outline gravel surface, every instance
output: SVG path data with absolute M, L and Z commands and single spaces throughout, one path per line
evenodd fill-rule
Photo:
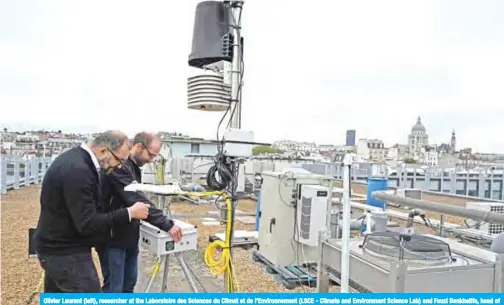
M 25 304 L 33 292 L 37 290 L 41 276 L 41 269 L 36 258 L 28 258 L 28 229 L 36 226 L 39 213 L 39 207 L 40 185 L 34 185 L 9 192 L 1 198 L 1 304 L 8 305 L 16 305 Z M 265 273 L 264 267 L 252 261 L 252 250 L 235 249 L 234 254 L 234 262 L 241 291 L 248 292 L 265 292 L 288 291 L 276 281 L 275 276 Z M 224 286 L 222 275 L 216 277 L 210 273 L 203 260 L 203 253 L 208 244 L 208 237 L 218 232 L 223 232 L 225 228 L 221 225 L 207 226 L 203 225 L 200 219 L 184 219 L 198 226 L 198 251 L 183 254 L 184 258 L 199 281 L 198 286 L 200 291 L 222 291 Z M 170 256 L 168 290 L 175 292 L 189 292 L 190 288 L 175 256 Z M 147 285 L 156 258 L 142 249 L 140 256 L 140 271 L 137 291 L 144 291 Z M 214 204 L 196 205 L 185 203 L 174 203 L 171 208 L 174 213 L 202 213 L 215 210 Z M 440 196 L 424 195 L 426 200 L 461 206 L 465 205 L 465 200 Z M 255 212 L 255 202 L 251 200 L 242 200 L 238 208 L 245 212 Z M 163 271 L 162 267 L 151 289 L 152 292 L 160 291 Z M 353 192 L 366 194 L 366 187 L 361 185 L 352 185 Z M 447 216 L 446 221 L 453 223 L 463 224 L 462 218 Z M 245 225 L 237 223 L 236 229 L 253 229 L 253 225 Z M 314 291 L 314 288 L 298 287 L 292 291 Z M 428 213 L 431 218 L 439 220 L 439 214 L 433 213 Z M 34 297 L 32 304 L 38 304 L 38 297 Z M 95 254 L 95 262 L 99 271 L 99 263 Z M 332 287 L 331 291 L 337 291 L 339 287 Z M 418 231 L 425 231 L 425 226 Z
M 32 294 L 37 291 L 41 279 L 42 271 L 36 258 L 28 258 L 28 229 L 36 226 L 40 210 L 39 206 L 40 186 L 35 185 L 7 192 L 1 199 L 1 305 L 24 305 Z M 276 281 L 275 276 L 269 274 L 264 271 L 262 266 L 252 261 L 252 253 L 254 249 L 247 250 L 237 249 L 233 251 L 236 274 L 239 280 L 240 290 L 244 292 L 267 292 L 288 291 Z M 203 260 L 203 253 L 209 243 L 208 238 L 218 232 L 223 232 L 225 228 L 221 225 L 213 226 L 203 226 L 200 219 L 185 219 L 198 226 L 198 251 L 183 254 L 184 258 L 200 282 L 199 291 L 222 291 L 224 286 L 222 275 L 215 276 L 210 273 Z M 169 284 L 168 290 L 174 292 L 186 292 L 191 291 L 175 257 L 171 255 L 169 267 Z M 156 258 L 142 249 L 139 267 L 140 271 L 137 291 L 144 291 Z M 171 210 L 176 213 L 201 213 L 215 210 L 214 204 L 200 206 L 183 203 L 174 203 Z M 242 200 L 237 208 L 245 212 L 255 212 L 255 202 L 250 200 Z M 151 288 L 152 292 L 160 291 L 163 271 L 162 267 Z M 244 225 L 238 222 L 235 229 L 253 229 L 253 225 Z M 300 287 L 291 291 L 314 291 L 314 288 Z M 37 295 L 30 304 L 40 304 Z M 100 274 L 99 262 L 95 253 L 95 263 Z M 336 291 L 338 287 L 333 287 L 331 291 Z

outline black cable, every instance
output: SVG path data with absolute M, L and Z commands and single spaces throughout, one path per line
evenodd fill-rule
M 242 79 L 243 81 L 244 71 L 243 50 L 241 45 L 239 45 L 239 52 L 241 53 L 240 68 L 240 84 L 238 85 L 237 96 L 240 96 L 243 84 Z M 235 103 L 239 102 L 236 100 L 231 100 L 224 114 L 219 123 L 217 130 L 217 142 L 221 141 L 219 137 L 219 133 L 220 127 L 224 119 L 231 109 L 233 101 Z M 241 18 L 242 10 L 240 10 L 240 14 L 238 18 L 238 23 L 236 20 L 232 14 L 234 26 L 241 24 Z M 232 118 L 237 107 L 234 107 L 227 125 L 229 128 Z M 216 144 L 218 148 L 218 152 L 222 153 L 222 147 L 221 143 Z M 237 36 L 241 37 L 241 32 L 239 27 L 236 28 L 238 34 Z M 241 41 L 233 41 L 233 43 L 241 44 Z M 236 73 L 236 71 L 232 71 L 232 73 Z
M 214 165 L 210 167 L 209 171 L 207 172 L 206 181 L 209 188 L 217 191 L 221 191 L 227 188 L 235 179 L 231 169 L 229 165 L 226 161 L 226 157 L 222 154 L 218 153 L 214 161 Z
M 238 100 L 231 100 L 224 114 L 219 122 L 217 129 L 217 154 L 214 160 L 214 164 L 207 173 L 206 181 L 209 188 L 213 190 L 221 191 L 225 189 L 229 190 L 231 184 L 236 183 L 236 179 L 232 169 L 223 151 L 223 145 L 224 139 L 221 140 L 219 136 L 219 130 L 225 118 L 230 111 L 233 103 L 235 103 L 235 106 L 231 112 L 227 126 L 230 126 L 236 107 Z M 239 46 L 239 52 L 241 53 L 240 68 L 240 83 L 237 90 L 237 97 L 239 97 L 241 93 L 243 83 L 242 81 L 244 73 L 243 51 L 239 40 L 232 43 L 237 43 Z M 233 15 L 233 22 L 239 37 L 241 36 L 239 25 L 241 22 L 241 17 L 242 11 L 241 9 L 237 22 Z M 235 194 L 231 190 L 230 194 Z M 233 71 L 231 72 L 235 73 L 238 71 Z

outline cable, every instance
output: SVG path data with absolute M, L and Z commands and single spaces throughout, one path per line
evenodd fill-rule
M 217 240 L 210 244 L 205 251 L 204 258 L 205 263 L 214 275 L 224 274 L 227 280 L 226 292 L 230 293 L 240 290 L 235 272 L 231 255 L 231 235 L 233 223 L 232 218 L 232 214 L 233 208 L 230 196 L 226 193 L 222 192 L 202 192 L 198 193 L 188 193 L 189 195 L 196 196 L 208 196 L 217 195 L 225 198 L 227 209 L 227 215 L 225 241 Z M 222 250 L 220 257 L 215 260 L 218 250 Z
M 241 45 L 241 41 L 235 41 L 232 43 L 238 43 L 239 47 L 240 57 L 240 83 L 237 90 L 237 97 L 241 96 L 241 93 L 243 85 L 244 68 L 243 53 L 243 49 Z M 227 108 L 218 125 L 217 130 L 217 142 L 218 140 L 217 147 L 218 153 L 222 153 L 222 149 L 223 149 L 219 135 L 220 126 L 231 109 L 233 102 L 237 103 L 237 100 L 231 100 Z M 236 36 L 241 37 L 241 31 L 239 26 L 235 26 L 241 24 L 241 19 L 242 11 L 240 8 L 240 13 L 238 17 L 238 22 L 235 18 L 233 14 L 231 14 L 233 21 L 234 25 L 229 27 L 235 27 L 238 35 Z M 230 118 L 227 125 L 229 128 L 232 118 L 237 107 L 233 107 L 233 109 L 231 112 Z M 239 71 L 232 71 L 232 73 L 236 73 Z
M 30 295 L 27 300 L 26 305 L 30 305 L 33 301 L 37 294 L 41 293 L 42 287 L 44 283 L 45 273 L 46 272 L 42 271 L 41 274 L 37 287 Z
M 209 172 L 208 170 L 206 178 L 207 186 L 212 190 L 217 191 L 221 191 L 227 188 L 230 184 L 235 182 L 235 178 L 231 168 L 226 159 L 228 158 L 221 153 L 219 151 L 214 160 L 214 165 L 210 167 Z
M 231 14 L 233 18 L 233 28 L 237 33 L 232 44 L 238 44 L 238 50 L 241 54 L 240 65 L 240 71 L 232 71 L 232 73 L 240 73 L 240 82 L 237 89 L 237 95 L 232 97 L 236 100 L 230 100 L 229 104 L 217 127 L 217 154 L 214 160 L 214 164 L 209 170 L 206 178 L 208 187 L 215 191 L 199 193 L 202 195 L 218 195 L 225 198 L 227 210 L 226 233 L 225 241 L 216 240 L 209 245 L 205 252 L 205 262 L 213 274 L 225 274 L 226 280 L 226 288 L 227 292 L 233 292 L 239 288 L 233 265 L 231 254 L 231 247 L 232 233 L 234 225 L 234 211 L 236 207 L 234 206 L 230 196 L 223 191 L 226 190 L 234 196 L 236 192 L 237 184 L 236 180 L 238 169 L 233 162 L 227 162 L 228 158 L 224 155 L 223 146 L 224 139 L 220 140 L 219 133 L 220 127 L 225 118 L 230 111 L 231 107 L 235 103 L 227 125 L 229 128 L 240 99 L 243 82 L 244 69 L 243 56 L 243 50 L 241 45 L 241 41 L 237 38 L 241 37 L 240 32 L 240 27 L 242 11 L 240 7 L 238 21 L 235 19 L 234 14 Z M 222 251 L 220 258 L 215 261 L 216 252 L 221 249 Z M 237 200 L 233 197 L 233 201 L 237 204 Z

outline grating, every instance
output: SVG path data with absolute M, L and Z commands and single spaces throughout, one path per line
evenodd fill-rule
M 363 251 L 373 255 L 395 260 L 400 260 L 415 261 L 432 264 L 452 262 L 452 258 L 450 248 L 448 244 L 437 239 L 420 235 L 406 235 L 395 232 L 376 232 L 366 236 L 361 247 Z
M 300 228 L 300 234 L 303 239 L 309 239 L 310 237 L 311 223 L 311 214 L 312 202 L 312 198 L 307 198 L 303 196 L 302 199 L 301 207 Z
M 489 224 L 489 234 L 499 234 L 503 232 L 504 232 L 504 225 L 500 224 Z M 490 211 L 494 213 L 504 214 L 504 205 L 491 205 Z

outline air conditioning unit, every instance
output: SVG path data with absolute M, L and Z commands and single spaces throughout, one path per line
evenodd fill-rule
M 504 203 L 498 202 L 466 202 L 466 208 L 469 209 L 480 210 L 480 211 L 497 213 L 504 214 Z M 504 225 L 500 224 L 481 223 L 472 219 L 471 222 L 475 228 L 480 230 L 488 234 L 492 235 L 496 235 L 504 232 Z
M 397 189 L 396 191 L 396 195 L 405 198 L 414 199 L 418 200 L 422 200 L 422 190 L 420 189 L 407 188 L 403 189 Z M 406 206 L 402 206 L 407 209 L 409 208 Z M 395 204 L 390 204 L 389 202 L 389 205 L 393 205 Z M 396 205 L 399 206 L 401 205 Z
M 297 225 L 298 231 L 294 238 L 299 242 L 308 246 L 317 247 L 318 245 L 318 232 L 326 227 L 327 212 L 328 196 L 329 196 L 327 188 L 319 185 L 301 185 L 297 203 Z

